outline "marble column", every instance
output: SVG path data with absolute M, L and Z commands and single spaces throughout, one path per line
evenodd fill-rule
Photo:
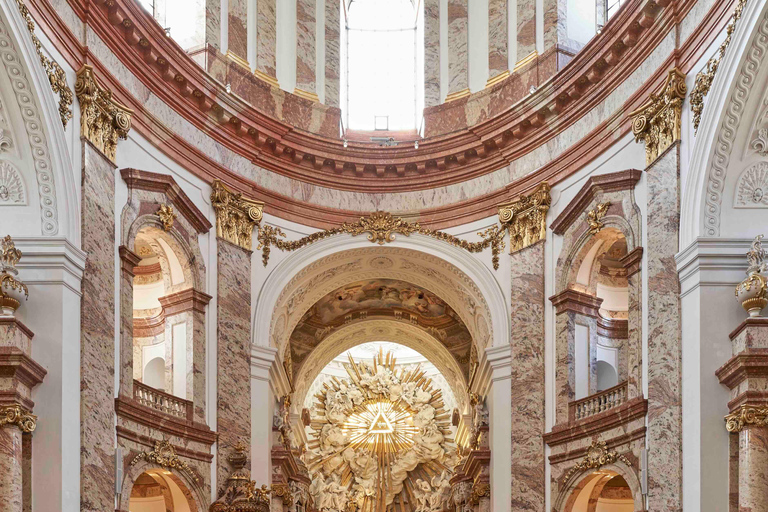
M 217 50 L 221 51 L 221 0 L 206 0 L 205 7 L 206 10 L 205 19 L 206 24 L 205 29 L 205 43 L 209 45 Z
M 512 391 L 511 395 L 512 419 L 511 425 L 512 451 L 512 465 L 511 478 L 513 510 L 543 512 L 545 508 L 545 449 L 542 437 L 545 428 L 544 349 L 544 286 L 545 242 L 541 241 L 510 255 L 511 279 L 511 311 Z
M 536 12 L 537 4 L 536 0 L 517 0 L 517 50 L 516 61 L 518 64 L 532 56 L 536 50 Z
M 227 241 L 219 236 L 217 240 L 218 249 L 217 254 L 218 269 L 217 290 L 217 332 L 218 336 L 217 369 L 217 424 L 219 453 L 227 453 L 242 440 L 247 446 L 250 442 L 251 426 L 251 388 L 250 348 L 251 340 L 251 251 Z M 225 482 L 229 472 L 229 468 L 225 457 L 217 457 L 217 482 Z
M 768 427 L 764 426 L 750 425 L 743 428 L 739 433 L 739 486 L 738 511 L 743 512 L 768 512 Z
M 22 512 L 23 495 L 22 497 L 22 432 L 19 426 L 14 424 L 0 425 L 0 503 L 3 503 L 3 510 L 9 512 Z M 0 406 L 0 415 L 5 411 Z
M 332 107 L 340 107 L 340 15 L 341 3 L 337 0 L 325 0 L 325 85 L 325 104 Z
M 425 107 L 433 106 L 439 104 L 441 99 L 440 80 L 440 0 L 424 0 L 424 101 Z
M 448 63 L 449 83 L 448 94 L 446 102 L 469 95 L 468 60 L 468 0 L 448 0 L 448 11 L 447 15 L 448 23 Z
M 648 206 L 647 217 L 648 315 L 648 441 L 648 510 L 680 510 L 682 506 L 682 466 L 681 325 L 680 288 L 676 270 L 675 256 L 678 252 L 679 200 L 679 152 L 680 142 L 676 142 L 657 158 L 646 170 Z
M 80 472 L 81 472 L 81 512 L 99 512 L 114 509 L 115 468 L 114 429 L 115 329 L 115 249 L 114 244 L 115 222 L 115 164 L 85 138 L 81 138 L 82 152 L 82 249 L 87 255 L 82 282 L 81 317 L 81 385 L 80 408 L 81 449 Z
M 294 93 L 317 102 L 316 77 L 316 0 L 297 0 L 296 53 L 296 89 Z
M 276 72 L 276 0 L 256 0 L 257 16 L 257 22 L 256 35 L 257 41 L 255 70 L 258 76 L 277 85 Z
M 509 0 L 489 0 L 488 9 L 489 9 L 488 32 L 488 57 L 489 75 L 488 82 L 492 83 L 508 72 L 508 4 Z
M 248 56 L 247 52 L 248 44 L 247 36 L 248 30 L 247 18 L 248 6 L 248 0 L 228 0 L 227 25 L 228 42 L 227 55 L 231 56 L 234 60 L 242 64 L 247 64 L 247 60 Z
M 140 261 L 140 257 L 123 245 L 119 249 L 119 254 L 121 261 L 120 304 L 120 377 L 119 394 L 124 398 L 133 399 L 133 349 L 133 287 L 134 269 Z

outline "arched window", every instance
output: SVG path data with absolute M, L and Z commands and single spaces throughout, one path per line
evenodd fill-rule
M 423 66 L 416 65 L 423 57 L 423 37 L 419 39 L 421 18 L 416 7 L 421 4 L 414 0 L 341 0 L 344 8 L 343 31 L 345 40 L 342 45 L 342 73 L 341 102 L 346 128 L 357 130 L 416 131 L 421 121 L 421 110 L 423 106 L 423 88 L 416 87 L 419 80 L 423 82 Z
M 205 43 L 205 0 L 138 0 L 140 5 L 149 12 L 152 16 L 183 49 L 188 51 Z

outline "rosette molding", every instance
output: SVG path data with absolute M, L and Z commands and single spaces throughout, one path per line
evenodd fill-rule
M 645 142 L 646 152 L 646 164 L 650 164 L 670 146 L 681 138 L 681 126 L 682 106 L 687 90 L 685 83 L 685 75 L 678 68 L 674 68 L 668 72 L 666 83 L 658 93 L 652 93 L 647 101 L 638 109 L 628 114 L 632 120 L 632 129 L 637 142 Z
M 96 79 L 92 66 L 84 65 L 77 73 L 77 80 L 75 86 L 75 91 L 81 108 L 81 136 L 89 141 L 111 161 L 115 161 L 117 143 L 119 139 L 126 139 L 131 126 L 132 110 L 113 99 L 111 91 L 101 86 Z

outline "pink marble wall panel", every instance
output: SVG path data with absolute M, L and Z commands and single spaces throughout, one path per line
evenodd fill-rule
M 424 99 L 426 107 L 433 106 L 440 103 L 440 20 L 439 16 L 440 6 L 440 0 L 424 0 Z
M 739 511 L 744 512 L 768 512 L 768 427 L 748 426 L 739 433 Z
M 679 202 L 679 143 L 671 147 L 646 169 L 648 192 L 647 260 L 648 270 L 648 399 L 649 403 L 648 426 L 649 449 L 648 488 L 649 510 L 679 511 L 682 506 L 682 443 L 680 313 L 679 284 L 674 257 L 678 250 Z
M 115 312 L 115 250 L 113 241 L 115 229 L 114 194 L 115 186 L 115 165 L 84 139 L 82 145 L 82 248 L 87 256 L 82 282 L 81 317 L 81 394 L 80 398 L 81 426 L 81 479 L 81 512 L 101 512 L 114 509 L 114 436 Z
M 575 399 L 575 377 L 573 371 L 575 358 L 574 354 L 575 336 L 575 313 L 568 311 L 556 315 L 556 362 L 555 375 L 556 397 L 556 424 L 563 425 L 568 422 L 568 403 Z
M 247 446 L 250 441 L 250 348 L 251 330 L 250 309 L 251 297 L 251 252 L 219 238 L 217 255 L 218 261 L 217 306 L 218 338 L 217 368 L 218 380 L 217 404 L 218 440 L 219 453 L 225 453 L 242 440 Z M 231 468 L 224 457 L 218 457 L 217 462 L 217 482 L 224 482 Z
M 274 77 L 276 76 L 276 4 L 275 0 L 257 0 L 257 29 L 256 36 L 257 40 L 256 57 L 256 69 L 267 75 Z
M 488 57 L 489 77 L 492 78 L 508 70 L 508 0 L 489 0 L 488 4 L 489 12 L 489 23 L 488 42 L 489 52 Z
M 26 435 L 22 435 L 22 508 L 23 512 L 32 512 L 32 440 L 33 436 L 31 433 Z
M 468 0 L 448 0 L 448 27 L 449 85 L 449 94 L 468 89 Z
M 205 43 L 220 51 L 221 47 L 221 0 L 206 0 L 205 7 L 206 8 L 205 19 L 206 24 L 205 31 Z
M 517 0 L 517 54 L 516 59 L 518 62 L 527 57 L 536 50 L 536 21 L 535 17 L 536 9 L 536 0 Z M 555 0 L 545 0 L 545 6 L 546 4 Z
M 340 9 L 340 0 L 325 0 L 325 104 L 334 107 L 339 107 L 340 97 Z
M 545 52 L 558 44 L 566 41 L 567 34 L 566 30 L 567 10 L 567 0 L 543 0 L 543 25 L 544 50 Z
M 545 453 L 542 438 L 545 429 L 544 348 L 544 247 L 543 241 L 510 255 L 511 264 L 512 376 L 512 460 L 511 473 L 513 510 L 543 512 L 545 508 Z
M 205 314 L 201 312 L 193 310 L 191 313 L 192 323 L 191 331 L 188 326 L 188 338 L 192 337 L 191 346 L 192 344 L 191 365 L 188 361 L 188 387 L 193 393 L 187 397 L 193 396 L 194 401 L 194 420 L 205 425 L 206 397 L 206 376 L 205 372 L 206 364 L 206 355 Z
M 638 269 L 638 271 L 628 274 L 627 280 L 628 284 L 628 337 L 625 344 L 626 348 L 624 351 L 627 355 L 627 397 L 631 399 L 643 394 L 642 385 L 642 271 Z
M 232 53 L 244 60 L 247 60 L 247 0 L 228 0 L 228 23 L 227 27 L 228 33 L 228 52 Z
M 23 506 L 22 473 L 22 433 L 17 425 L 7 425 L 0 428 L 0 502 L 3 512 L 22 512 Z
M 120 367 L 119 394 L 126 398 L 133 398 L 134 363 L 133 318 L 133 280 L 134 276 L 130 269 L 139 260 L 138 256 L 132 253 L 122 246 L 120 252 L 123 267 L 120 272 Z
M 316 0 L 297 0 L 296 55 L 296 88 L 306 92 L 316 93 Z

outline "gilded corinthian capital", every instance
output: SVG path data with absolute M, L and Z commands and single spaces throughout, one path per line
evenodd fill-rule
M 632 128 L 637 142 L 644 141 L 646 148 L 646 165 L 650 164 L 671 145 L 681 138 L 681 122 L 682 104 L 687 92 L 685 81 L 685 76 L 678 68 L 674 68 L 668 72 L 667 80 L 659 93 L 652 93 L 647 101 L 638 109 L 628 114 L 632 120 Z
M 240 193 L 235 193 L 228 188 L 220 180 L 215 180 L 212 185 L 211 199 L 216 215 L 216 222 L 217 236 L 248 250 L 252 250 L 252 238 L 253 230 L 259 225 L 263 215 L 263 209 L 264 203 L 242 197 Z
M 131 127 L 131 119 L 133 111 L 113 99 L 111 91 L 101 86 L 97 81 L 92 66 L 84 65 L 77 73 L 75 92 L 80 105 L 81 113 L 81 136 L 88 140 L 108 158 L 114 162 L 118 139 L 125 139 Z
M 747 405 L 742 405 L 737 411 L 726 416 L 725 417 L 727 431 L 733 433 L 739 432 L 748 426 L 752 426 L 763 427 L 768 426 L 768 407 L 758 407 Z
M 9 425 L 16 425 L 25 433 L 30 433 L 35 430 L 37 417 L 18 405 L 12 405 L 8 406 L 0 406 L 0 426 Z
M 521 195 L 519 199 L 510 203 L 499 205 L 499 220 L 503 227 L 510 232 L 510 254 L 520 250 L 546 238 L 546 216 L 551 204 L 550 187 L 547 182 L 542 182 L 534 191 L 527 195 Z

